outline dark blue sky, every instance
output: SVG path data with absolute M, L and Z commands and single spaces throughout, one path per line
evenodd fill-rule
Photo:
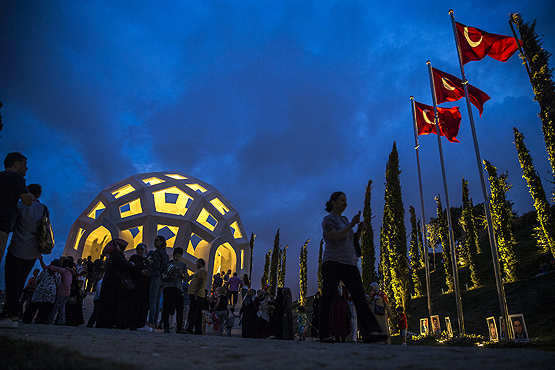
M 404 1 L 382 2 L 356 1 L 171 1 L 155 7 L 152 2 L 82 1 L 1 2 L 0 9 L 0 97 L 4 126 L 0 140 L 0 155 L 19 150 L 29 158 L 27 181 L 44 185 L 42 201 L 50 207 L 57 243 L 54 255 L 61 253 L 71 224 L 102 189 L 133 174 L 154 171 L 181 171 L 215 186 L 236 206 L 248 234 L 256 233 L 254 281 L 259 282 L 265 253 L 272 247 L 276 229 L 281 228 L 281 245 L 289 245 L 286 284 L 298 291 L 298 255 L 304 240 L 309 239 L 309 295 L 315 292 L 317 258 L 325 200 L 337 189 L 346 192 L 349 204 L 345 215 L 351 217 L 362 207 L 367 180 L 373 180 L 373 227 L 378 237 L 383 205 L 385 164 L 395 140 L 399 149 L 404 206 L 419 206 L 410 96 L 423 103 L 432 104 L 426 63 L 429 59 L 436 68 L 460 77 L 448 9 L 454 8 L 457 21 L 495 33 L 510 35 L 508 13 L 519 11 L 527 22 L 535 19 L 546 49 L 555 53 L 555 38 L 552 32 L 555 4 L 550 0 L 537 1 Z M 520 215 L 532 209 L 533 204 L 521 172 L 513 142 L 512 126 L 521 129 L 543 180 L 551 179 L 536 102 L 524 68 L 516 54 L 505 64 L 489 58 L 465 65 L 468 81 L 490 95 L 481 119 L 473 107 L 482 156 L 508 175 L 514 187 L 508 194 Z M 468 178 L 475 203 L 482 201 L 465 100 L 458 102 L 463 118 L 457 145 L 443 141 L 451 205 L 461 205 L 460 176 Z M 419 138 L 427 217 L 435 215 L 434 196 L 443 192 L 435 135 Z M 547 193 L 553 186 L 545 181 Z

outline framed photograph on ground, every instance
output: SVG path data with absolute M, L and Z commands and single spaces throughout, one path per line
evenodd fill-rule
M 516 314 L 514 315 L 509 315 L 510 324 L 512 325 L 515 341 L 522 342 L 528 342 L 529 338 L 526 326 L 524 319 L 523 314 Z
M 441 332 L 440 322 L 439 319 L 439 315 L 433 315 L 435 316 L 431 316 L 432 329 L 432 333 L 435 334 L 440 334 Z
M 490 342 L 498 342 L 499 340 L 498 332 L 497 330 L 496 321 L 494 317 L 489 317 L 485 320 L 487 321 L 489 338 Z
M 429 329 L 428 320 L 427 318 L 423 318 L 421 319 L 420 320 L 420 334 L 423 335 L 428 335 L 429 333 Z
M 451 339 L 453 337 L 453 333 L 450 319 L 449 317 L 445 317 L 446 330 L 448 334 L 448 335 Z
M 503 317 L 501 316 L 499 316 L 499 336 L 500 340 L 505 340 L 507 339 L 506 328 Z

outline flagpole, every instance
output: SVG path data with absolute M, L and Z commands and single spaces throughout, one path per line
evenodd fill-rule
M 476 158 L 478 167 L 482 193 L 484 201 L 484 208 L 486 216 L 490 246 L 492 251 L 492 257 L 500 308 L 500 310 L 506 324 L 507 335 L 510 340 L 514 338 L 510 324 L 509 326 L 508 308 L 503 283 L 500 272 L 499 255 L 493 227 L 490 206 L 490 201 L 487 193 L 483 171 L 482 162 L 474 123 L 472 111 L 470 104 L 466 77 L 465 76 L 459 44 L 454 14 L 452 8 L 449 12 L 451 18 L 461 73 L 462 84 L 463 84 L 471 129 L 474 145 Z
M 413 121 L 414 128 L 415 146 L 417 164 L 419 187 L 420 192 L 421 208 L 422 226 L 421 231 L 423 238 L 423 250 L 425 265 L 426 285 L 427 293 L 428 315 L 430 318 L 432 315 L 432 309 L 431 290 L 430 277 L 429 264 L 428 247 L 426 231 L 426 228 L 423 192 L 421 176 L 421 172 L 419 156 L 419 152 L 418 131 L 417 126 L 415 105 L 413 96 L 410 96 L 411 102 Z
M 454 240 L 454 235 L 453 231 L 449 197 L 442 148 L 438 112 L 432 70 L 431 62 L 427 61 L 428 68 L 429 72 L 430 84 L 432 94 L 434 110 L 434 120 L 436 128 L 442 173 L 445 196 L 446 200 L 449 238 L 451 257 L 451 262 L 453 271 L 454 287 L 454 292 L 456 300 L 457 312 L 460 335 L 465 335 L 464 319 L 459 287 L 459 281 L 457 263 L 457 259 Z M 443 244 L 441 248 L 446 248 Z

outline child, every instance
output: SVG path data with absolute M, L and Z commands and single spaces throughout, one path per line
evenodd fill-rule
M 407 320 L 406 316 L 403 311 L 404 311 L 403 307 L 402 306 L 398 306 L 396 310 L 397 312 L 398 327 L 399 327 L 402 344 L 400 345 L 406 345 L 407 324 Z
M 298 325 L 298 330 L 299 340 L 303 341 L 306 340 L 306 332 L 308 321 L 305 307 L 300 305 L 297 309 L 298 315 L 297 321 Z

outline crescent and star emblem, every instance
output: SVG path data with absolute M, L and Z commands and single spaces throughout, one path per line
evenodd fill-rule
M 432 113 L 427 109 L 423 110 L 423 115 L 425 122 L 431 125 L 435 125 L 435 122 L 430 121 L 428 117 L 428 113 Z
M 442 78 L 442 82 L 445 89 L 452 91 L 456 89 L 455 87 L 448 83 L 452 82 L 450 80 L 443 77 Z
M 473 48 L 477 47 L 482 41 L 483 37 L 480 33 L 480 38 L 479 40 L 475 42 L 470 39 L 468 32 L 468 27 L 464 27 L 464 35 L 469 45 Z

